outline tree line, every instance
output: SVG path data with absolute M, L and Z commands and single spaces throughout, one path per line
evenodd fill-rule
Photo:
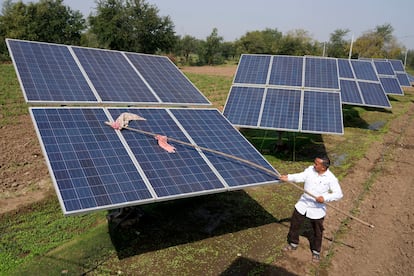
M 20 1 L 5 0 L 0 15 L 0 61 L 6 61 L 10 59 L 4 38 L 11 38 L 124 51 L 168 55 L 177 65 L 216 65 L 231 61 L 237 61 L 242 54 L 298 55 L 296 56 L 310 55 L 346 58 L 350 57 L 350 49 L 352 43 L 352 58 L 382 58 L 406 60 L 407 66 L 414 69 L 414 51 L 405 49 L 393 35 L 393 27 L 387 23 L 377 26 L 373 29 L 364 33 L 353 41 L 347 38 L 351 30 L 346 29 L 336 29 L 330 35 L 330 40 L 326 42 L 320 42 L 312 38 L 306 30 L 300 29 L 290 31 L 285 34 L 274 28 L 246 32 L 243 36 L 236 40 L 231 42 L 224 41 L 217 28 L 213 28 L 211 34 L 204 39 L 198 39 L 190 35 L 180 36 L 175 33 L 174 24 L 169 16 L 159 16 L 159 8 L 143 0 L 96 0 L 96 10 L 85 18 L 81 13 L 63 4 L 63 0 L 41 0 L 37 2 L 24 3 Z

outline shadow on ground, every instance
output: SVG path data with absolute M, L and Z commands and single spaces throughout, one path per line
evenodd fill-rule
M 251 259 L 242 257 L 238 257 L 224 272 L 219 275 L 222 276 L 231 276 L 235 275 L 239 276 L 248 275 L 268 275 L 289 276 L 299 276 L 296 274 L 292 273 L 281 267 L 274 266 L 266 264 L 261 263 Z
M 109 214 L 108 226 L 111 239 L 120 259 L 181 244 L 185 244 L 215 236 L 231 233 L 258 226 L 286 221 L 286 219 L 279 220 L 269 213 L 245 192 L 243 190 L 170 201 L 145 205 L 139 208 L 135 207 L 126 210 L 120 215 L 116 213 Z

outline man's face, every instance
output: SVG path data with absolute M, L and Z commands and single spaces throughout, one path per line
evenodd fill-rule
M 326 171 L 326 167 L 323 164 L 323 163 L 322 159 L 319 158 L 315 158 L 314 163 L 314 168 L 318 173 L 322 173 Z

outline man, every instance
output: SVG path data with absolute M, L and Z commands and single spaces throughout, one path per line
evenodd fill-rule
M 314 165 L 309 167 L 302 172 L 295 174 L 281 175 L 280 180 L 284 181 L 299 182 L 304 182 L 304 188 L 305 192 L 296 204 L 291 219 L 291 224 L 287 238 L 288 244 L 283 251 L 291 251 L 297 249 L 299 242 L 299 231 L 305 217 L 309 218 L 313 229 L 314 235 L 311 240 L 310 245 L 312 252 L 312 260 L 319 263 L 322 243 L 323 231 L 323 223 L 326 212 L 326 207 L 325 202 L 335 201 L 341 199 L 343 195 L 338 181 L 334 174 L 329 170 L 330 162 L 329 157 L 317 157 L 314 161 Z

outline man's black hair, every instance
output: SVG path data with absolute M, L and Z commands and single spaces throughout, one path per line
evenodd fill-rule
M 322 160 L 322 165 L 326 167 L 328 169 L 330 165 L 330 161 L 329 157 L 325 156 L 318 156 L 316 157 Z

